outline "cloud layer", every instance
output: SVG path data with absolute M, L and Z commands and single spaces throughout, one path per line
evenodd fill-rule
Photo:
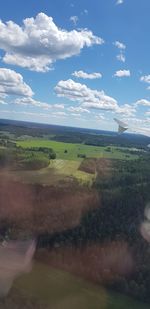
M 43 13 L 39 13 L 35 18 L 27 18 L 23 20 L 23 24 L 24 25 L 20 26 L 12 21 L 4 23 L 0 20 L 0 48 L 6 52 L 2 60 L 6 63 L 16 65 L 40 72 L 45 72 L 49 70 L 51 66 L 56 60 L 61 59 L 65 59 L 74 55 L 78 55 L 83 48 L 92 46 L 94 44 L 102 44 L 105 42 L 101 38 L 96 36 L 89 30 L 85 29 L 68 31 L 57 27 L 52 18 Z

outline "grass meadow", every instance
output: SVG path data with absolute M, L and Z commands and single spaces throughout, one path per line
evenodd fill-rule
M 109 152 L 107 147 L 103 147 L 93 146 L 81 144 L 67 143 L 52 141 L 40 139 L 28 139 L 30 140 L 18 141 L 17 142 L 17 146 L 21 146 L 23 148 L 40 147 L 44 147 L 51 148 L 56 152 L 57 158 L 57 159 L 70 160 L 77 160 L 81 161 L 81 158 L 77 156 L 80 155 L 86 155 L 87 158 L 92 158 L 90 157 L 97 158 L 106 158 L 115 159 L 130 160 L 138 158 L 138 156 L 134 154 L 128 154 L 124 152 L 119 151 L 116 147 L 110 147 L 110 151 Z M 65 150 L 67 151 L 65 154 Z
M 149 306 L 136 301 L 128 297 L 115 293 L 109 291 L 103 288 L 84 280 L 74 276 L 64 271 L 53 269 L 48 266 L 41 263 L 35 263 L 31 272 L 27 274 L 23 275 L 15 281 L 14 286 L 15 291 L 27 298 L 29 302 L 33 300 L 38 304 L 44 304 L 49 307 L 45 308 L 64 309 L 74 309 L 78 308 L 87 309 L 127 309 L 148 309 Z

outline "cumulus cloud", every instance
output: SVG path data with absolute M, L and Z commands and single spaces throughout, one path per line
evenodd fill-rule
M 89 29 L 84 29 L 68 31 L 57 27 L 52 18 L 43 13 L 39 13 L 35 18 L 27 18 L 23 20 L 23 25 L 21 26 L 11 21 L 4 23 L 0 20 L 0 48 L 6 52 L 2 60 L 6 63 L 16 65 L 40 72 L 45 72 L 49 70 L 51 66 L 56 60 L 61 59 L 65 59 L 72 56 L 79 54 L 84 47 L 89 47 L 95 44 L 103 44 L 104 42 L 102 38 L 95 36 Z
M 7 52 L 3 58 L 3 61 L 8 64 L 14 65 L 29 69 L 29 70 L 39 72 L 46 72 L 53 69 L 54 68 L 48 66 L 52 64 L 52 61 L 49 60 L 49 57 L 45 56 L 38 56 L 32 57 L 25 55 L 25 56 L 13 53 L 12 54 L 8 53 Z
M 72 106 L 68 107 L 67 111 L 74 113 L 90 113 L 89 109 L 101 110 L 108 111 L 118 114 L 124 115 L 130 117 L 134 115 L 136 111 L 136 106 L 132 104 L 133 105 L 126 104 L 119 106 L 116 100 L 113 98 L 105 94 L 104 91 L 99 91 L 88 88 L 85 84 L 77 83 L 70 79 L 69 80 L 63 81 L 64 80 L 59 81 L 56 87 L 55 86 L 55 91 L 59 98 L 60 97 L 64 97 L 72 101 L 81 103 L 80 104 L 80 106 Z
M 32 90 L 23 80 L 23 78 L 21 74 L 17 73 L 13 70 L 4 68 L 0 68 L 0 96 L 4 95 L 4 96 L 8 95 L 27 96 L 31 97 L 34 94 Z
M 142 99 L 138 100 L 135 104 L 135 106 L 141 105 L 140 106 L 150 107 L 150 101 L 146 99 Z
M 126 77 L 130 77 L 131 75 L 130 70 L 119 70 L 115 72 L 114 76 L 117 77 L 121 77 L 119 78 Z
M 114 44 L 117 48 L 121 50 L 125 50 L 126 49 L 126 45 L 123 43 L 119 41 L 115 41 Z
M 72 76 L 74 76 L 78 78 L 87 79 L 95 79 L 103 77 L 102 76 L 102 74 L 100 73 L 95 73 L 97 72 L 91 73 L 87 73 L 81 70 L 80 71 L 76 71 L 72 73 Z
M 71 100 L 72 101 L 79 101 L 83 108 L 89 108 L 105 110 L 116 110 L 118 106 L 117 101 L 113 98 L 111 97 L 106 95 L 104 91 L 101 91 L 93 90 L 89 88 L 84 84 L 74 82 L 72 79 L 68 79 L 70 80 L 62 81 L 64 80 L 59 81 L 55 88 L 55 91 L 59 98 L 60 97 L 64 97 Z
M 142 76 L 140 79 L 140 81 L 150 84 L 150 75 L 144 75 L 146 76 Z
M 71 16 L 70 19 L 71 23 L 72 21 L 74 25 L 77 25 L 78 20 L 79 20 L 78 16 Z
M 118 61 L 125 62 L 126 58 L 124 54 L 121 53 L 116 56 L 116 57 Z

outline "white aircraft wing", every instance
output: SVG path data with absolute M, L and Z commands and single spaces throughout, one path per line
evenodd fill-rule
M 150 137 L 150 129 L 146 128 L 141 128 L 129 127 L 128 124 L 125 123 L 116 118 L 114 118 L 115 121 L 118 125 L 118 133 L 120 133 L 120 134 L 124 132 L 129 129 L 131 129 L 129 130 L 137 134 L 140 134 Z
M 120 133 L 120 134 L 124 132 L 128 129 L 128 125 L 116 118 L 113 119 L 117 122 L 118 126 L 118 133 Z

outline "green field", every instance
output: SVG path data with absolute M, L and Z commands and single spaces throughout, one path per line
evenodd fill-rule
M 55 175 L 59 175 L 70 176 L 74 177 L 82 183 L 92 183 L 92 182 L 95 177 L 95 175 L 90 174 L 86 172 L 78 170 L 80 165 L 80 161 L 79 160 L 75 161 L 71 160 L 65 160 L 57 159 L 52 161 L 51 162 L 49 168 L 52 170 L 54 168 Z
M 132 299 L 119 294 L 110 292 L 107 290 L 84 280 L 74 276 L 66 272 L 60 270 L 52 269 L 50 267 L 43 264 L 35 263 L 33 268 L 31 272 L 22 276 L 16 280 L 13 286 L 11 293 L 13 298 L 13 289 L 17 293 L 19 298 L 21 294 L 25 299 L 28 299 L 28 303 L 33 301 L 38 304 L 44 305 L 44 308 L 63 309 L 110 309 L 147 309 L 150 307 L 148 305 L 135 301 Z
M 56 152 L 57 158 L 57 159 L 76 160 L 80 160 L 81 162 L 81 158 L 78 158 L 78 154 L 82 155 L 86 155 L 86 157 L 101 158 L 122 159 L 129 160 L 138 158 L 138 155 L 131 154 L 127 154 L 118 150 L 117 147 L 111 147 L 110 146 L 111 150 L 110 152 L 107 151 L 107 147 L 89 146 L 90 145 L 79 144 L 67 143 L 52 141 L 40 139 L 28 139 L 30 140 L 18 141 L 17 142 L 17 146 L 21 146 L 23 148 L 40 147 L 44 147 L 51 148 Z M 67 153 L 64 153 L 65 150 L 67 150 Z

